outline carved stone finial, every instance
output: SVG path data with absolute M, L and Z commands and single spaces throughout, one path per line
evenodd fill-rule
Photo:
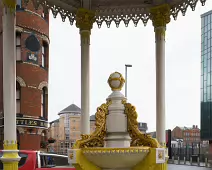
M 95 12 L 93 12 L 93 11 L 82 8 L 81 8 L 79 9 L 78 10 L 76 16 L 76 27 L 80 29 L 81 31 L 84 30 L 91 30 L 93 26 L 93 24 L 95 21 Z
M 111 74 L 108 80 L 108 83 L 112 91 L 121 91 L 122 88 L 125 82 L 125 80 L 122 75 L 122 74 L 118 72 L 115 72 Z

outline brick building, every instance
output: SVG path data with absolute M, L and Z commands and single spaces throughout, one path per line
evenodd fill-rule
M 44 11 L 41 7 L 36 11 L 30 2 L 26 7 L 21 0 L 17 0 L 16 27 L 16 55 L 14 59 L 16 58 L 16 109 L 17 137 L 19 149 L 29 149 L 40 150 L 41 148 L 45 148 L 47 138 L 48 114 L 48 78 L 49 48 L 49 16 L 48 11 Z M 3 42 L 2 31 L 2 6 L 0 6 L 0 147 L 2 147 L 4 132 L 4 122 L 3 99 L 3 66 L 2 62 L 3 58 L 3 51 L 2 46 Z
M 172 139 L 181 139 L 183 140 L 183 144 L 186 145 L 198 144 L 201 140 L 200 139 L 200 130 L 197 125 L 193 125 L 192 127 L 182 127 L 176 126 L 172 131 Z

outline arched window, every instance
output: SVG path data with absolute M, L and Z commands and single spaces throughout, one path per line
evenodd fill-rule
M 47 43 L 43 41 L 42 48 L 42 52 L 41 65 L 44 69 L 45 68 L 47 67 L 47 59 L 48 55 L 47 57 L 48 48 L 48 44 Z
M 16 33 L 16 61 L 20 61 L 21 59 L 21 34 L 20 33 Z
M 48 94 L 47 89 L 45 86 L 42 90 L 41 97 L 41 117 L 45 117 L 43 118 L 47 119 L 47 103 L 48 95 L 47 97 Z
M 21 111 L 20 112 L 21 102 L 21 87 L 19 83 L 17 81 L 16 84 L 16 113 L 20 113 Z

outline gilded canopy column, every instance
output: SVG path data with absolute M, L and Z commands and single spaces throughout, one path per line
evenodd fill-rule
M 20 159 L 18 155 L 16 136 L 16 62 L 15 43 L 16 45 L 15 32 L 16 18 L 15 14 L 16 0 L 3 0 L 3 6 L 4 4 L 3 11 L 2 21 L 3 27 L 3 80 L 3 104 L 4 112 L 3 110 L 4 116 L 4 145 L 3 156 L 0 158 L 3 163 L 4 170 L 18 170 L 18 163 Z
M 93 24 L 95 20 L 95 13 L 92 11 L 82 8 L 77 11 L 76 18 L 76 25 L 79 29 L 81 40 L 81 133 L 84 134 L 90 134 L 90 40 L 91 30 L 93 26 Z
M 165 38 L 166 26 L 170 21 L 170 8 L 168 4 L 163 5 L 155 7 L 150 10 L 151 18 L 154 27 L 155 35 L 155 41 L 156 45 L 155 49 L 156 53 L 156 135 L 157 139 L 162 146 L 164 146 L 166 142 L 165 116 Z

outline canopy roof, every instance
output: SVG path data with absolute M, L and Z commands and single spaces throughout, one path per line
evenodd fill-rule
M 175 21 L 180 11 L 184 16 L 189 5 L 193 11 L 199 1 L 204 5 L 207 0 L 36 0 L 32 0 L 36 8 L 41 4 L 45 10 L 51 9 L 52 12 L 55 18 L 59 12 L 64 22 L 67 17 L 72 25 L 75 20 L 76 13 L 78 8 L 87 8 L 96 11 L 96 22 L 100 28 L 104 21 L 109 28 L 112 22 L 115 22 L 117 28 L 122 20 L 127 27 L 131 20 L 136 26 L 140 20 L 146 25 L 150 17 L 149 10 L 153 7 L 164 4 L 169 4 L 171 8 L 170 12 Z M 24 0 L 26 3 L 30 0 Z

